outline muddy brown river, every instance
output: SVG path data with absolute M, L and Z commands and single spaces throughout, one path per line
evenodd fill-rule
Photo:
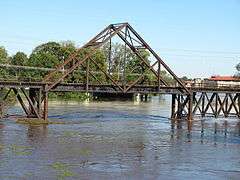
M 148 102 L 117 101 L 107 102 L 50 102 L 49 112 L 50 120 L 56 122 L 60 122 L 65 124 L 54 124 L 46 126 L 31 126 L 18 124 L 12 119 L 4 119 L 0 120 L 0 180 L 42 180 L 99 179 L 165 179 L 210 179 L 223 180 L 227 179 L 240 180 L 240 121 L 237 119 L 216 119 L 212 118 L 196 119 L 190 124 L 186 122 L 173 122 L 168 119 L 170 112 L 170 99 L 167 95 L 162 97 L 154 97 Z M 9 110 L 12 113 L 21 113 L 21 109 L 17 105 Z

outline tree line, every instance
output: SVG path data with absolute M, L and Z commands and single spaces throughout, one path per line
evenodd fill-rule
M 100 73 L 100 69 L 105 71 L 109 71 L 115 81 L 123 81 L 123 72 L 126 75 L 125 80 L 128 81 L 133 81 L 141 74 L 146 74 L 141 83 L 154 84 L 156 80 L 153 73 L 146 68 L 145 70 L 143 64 L 139 63 L 140 61 L 133 52 L 122 44 L 115 43 L 111 45 L 111 53 L 109 56 L 109 44 L 107 44 L 101 48 L 100 47 L 92 57 L 92 59 L 99 65 L 90 64 L 90 70 L 96 73 L 97 80 L 91 77 L 90 81 L 94 83 L 98 80 L 108 83 L 108 78 L 102 73 Z M 72 54 L 77 52 L 77 48 L 71 41 L 64 42 L 48 42 L 40 45 L 35 48 L 28 57 L 24 52 L 18 52 L 12 56 L 9 56 L 5 48 L 0 46 L 0 64 L 7 64 L 19 66 L 41 67 L 46 68 L 53 68 L 62 63 Z M 15 79 L 19 81 L 29 80 L 30 81 L 41 81 L 42 79 L 48 72 L 40 70 L 36 70 L 32 69 L 27 70 L 19 68 L 4 68 L 2 67 L 0 71 L 0 79 Z M 81 66 L 69 76 L 65 80 L 66 82 L 73 83 L 84 83 L 86 79 L 86 72 L 85 74 L 86 67 Z M 92 50 L 90 48 L 79 51 L 78 50 L 77 59 L 83 58 L 83 57 Z M 139 52 L 146 60 L 150 65 L 150 55 L 147 51 L 143 50 Z M 165 71 L 161 71 L 161 75 L 163 76 L 165 80 L 171 84 L 173 80 Z M 69 65 L 64 68 L 70 68 L 71 65 Z M 59 72 L 59 77 L 62 74 Z

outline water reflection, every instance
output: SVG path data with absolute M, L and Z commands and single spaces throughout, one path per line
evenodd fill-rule
M 1 151 L 2 153 L 4 147 L 3 144 L 3 138 L 2 140 L 3 136 L 4 125 L 0 120 L 0 155 L 1 155 Z M 2 156 L 0 156 L 0 157 L 1 157 Z
M 36 126 L 29 125 L 27 129 L 27 136 L 29 144 L 34 145 L 32 146 L 36 145 L 39 146 L 46 140 L 48 133 L 48 127 L 46 125 Z
M 216 146 L 217 142 L 221 141 L 226 143 L 228 135 L 229 136 L 239 137 L 240 135 L 240 122 L 235 120 L 236 121 L 230 122 L 226 120 L 220 120 L 216 119 L 215 123 L 211 118 L 211 120 L 201 119 L 189 121 L 172 119 L 171 122 L 171 139 L 173 140 L 174 138 L 179 139 L 187 139 L 187 143 L 192 141 L 192 135 L 194 132 L 194 139 L 195 141 L 198 136 L 200 137 L 200 142 L 204 144 L 204 140 L 209 140 L 212 136 L 214 141 L 213 141 Z
M 64 124 L 55 124 L 47 126 L 27 126 L 16 124 L 7 120 L 3 122 L 4 126 L 0 130 L 0 143 L 5 143 L 6 147 L 5 154 L 7 160 L 4 166 L 0 167 L 0 179 L 11 179 L 6 177 L 14 174 L 15 179 L 57 179 L 58 173 L 68 173 L 74 176 L 68 179 L 116 179 L 170 179 L 214 179 L 222 179 L 228 177 L 239 177 L 240 173 L 239 154 L 240 156 L 240 123 L 238 120 L 224 119 L 196 119 L 192 121 L 170 120 L 163 117 L 169 117 L 169 102 L 167 98 L 157 98 L 151 98 L 151 102 L 141 102 L 137 103 L 131 102 L 95 102 L 72 104 L 50 104 L 50 118 L 54 118 L 54 121 L 64 122 Z M 31 177 L 25 177 L 24 174 L 29 174 L 29 170 L 32 175 Z M 19 151 L 12 152 L 12 146 Z

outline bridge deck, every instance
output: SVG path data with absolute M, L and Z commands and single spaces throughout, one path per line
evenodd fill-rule
M 118 86 L 114 85 L 93 85 L 89 84 L 88 86 L 88 90 L 87 91 L 86 84 L 74 83 L 60 83 L 54 88 L 49 91 L 54 92 L 68 92 L 73 91 L 84 92 L 115 93 L 123 93 L 121 89 Z M 163 94 L 178 94 L 182 92 L 182 88 L 181 87 L 169 86 L 161 86 L 159 91 L 158 86 L 150 85 L 135 85 L 128 91 L 125 93 L 141 93 L 146 94 L 150 93 Z M 204 92 L 229 93 L 233 92 L 236 93 L 240 93 L 240 87 L 236 86 L 213 86 L 201 85 L 203 86 L 199 86 L 189 87 L 187 88 L 193 92 Z M 36 88 L 43 89 L 46 85 L 46 83 L 38 82 L 26 82 L 6 81 L 0 81 L 0 88 Z M 124 86 L 120 85 L 119 86 L 123 88 L 123 87 Z

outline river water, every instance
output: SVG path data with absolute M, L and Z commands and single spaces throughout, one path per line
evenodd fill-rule
M 4 119 L 0 120 L 0 180 L 51 179 L 148 179 L 240 179 L 240 130 L 239 119 L 214 119 L 210 118 L 200 119 L 196 119 L 190 124 L 186 122 L 174 122 L 168 119 L 170 112 L 170 99 L 167 95 L 162 97 L 154 97 L 148 102 L 117 101 L 107 102 L 51 102 L 49 109 L 50 121 L 65 123 L 63 124 L 54 124 L 46 126 L 32 126 L 17 124 L 11 119 Z M 9 110 L 9 113 L 21 112 L 20 107 L 16 106 Z

